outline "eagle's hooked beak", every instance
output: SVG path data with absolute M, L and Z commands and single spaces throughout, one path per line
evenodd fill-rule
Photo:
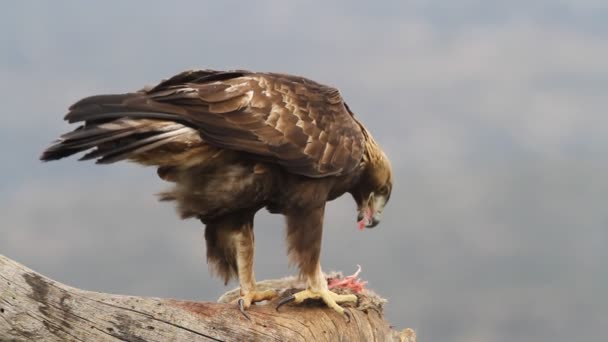
M 382 212 L 386 203 L 386 198 L 383 196 L 376 196 L 373 191 L 369 196 L 365 204 L 359 208 L 359 211 L 357 219 L 360 227 L 372 228 L 376 226 L 380 223 Z

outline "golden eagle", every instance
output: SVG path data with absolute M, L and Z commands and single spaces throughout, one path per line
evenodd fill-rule
M 226 283 L 236 275 L 240 283 L 239 306 L 242 312 L 254 302 L 270 299 L 278 295 L 273 291 L 257 291 L 253 270 L 254 250 L 253 222 L 255 213 L 263 208 L 286 216 L 289 259 L 299 266 L 300 273 L 307 281 L 307 289 L 282 300 L 279 305 L 292 300 L 299 303 L 308 298 L 322 299 L 327 305 L 340 313 L 346 313 L 337 303 L 356 301 L 356 296 L 335 294 L 329 290 L 320 266 L 320 253 L 325 203 L 349 192 L 357 203 L 359 224 L 370 228 L 377 225 L 392 191 L 392 175 L 389 160 L 367 130 L 354 116 L 337 89 L 300 77 L 285 74 L 242 71 L 193 70 L 183 72 L 152 87 L 131 93 L 87 97 L 72 105 L 64 119 L 71 123 L 83 122 L 77 129 L 63 135 L 41 155 L 41 159 L 46 161 L 59 159 L 83 151 L 89 150 L 80 160 L 96 159 L 98 163 L 105 164 L 127 159 L 141 164 L 157 166 L 160 178 L 175 183 L 173 190 L 161 194 L 161 200 L 176 201 L 181 218 L 195 217 L 204 222 L 208 264 Z

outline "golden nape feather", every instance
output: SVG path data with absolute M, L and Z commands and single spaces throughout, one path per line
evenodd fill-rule
M 286 299 L 298 303 L 308 298 L 319 298 L 336 311 L 344 312 L 338 303 L 354 301 L 352 296 L 335 294 L 329 290 L 320 267 L 320 250 L 325 203 L 349 192 L 357 203 L 357 219 L 369 229 L 377 225 L 392 191 L 392 174 L 389 161 L 371 135 L 355 117 L 336 89 L 305 78 L 282 74 L 233 71 L 195 70 L 183 72 L 153 87 L 126 94 L 92 96 L 79 101 L 72 106 L 65 118 L 69 123 L 81 123 L 76 129 L 63 135 L 41 155 L 44 161 L 60 159 L 84 151 L 81 160 L 96 159 L 97 163 L 107 164 L 127 159 L 141 164 L 157 166 L 161 178 L 175 183 L 174 188 L 162 194 L 161 199 L 175 201 L 181 218 L 195 217 L 204 222 L 208 264 L 226 282 L 236 276 L 239 280 L 241 289 L 238 301 L 242 312 L 254 302 L 272 298 L 277 292 L 257 289 L 253 271 L 253 218 L 262 207 L 287 217 L 287 241 L 290 258 L 299 268 L 308 285 L 307 290 Z

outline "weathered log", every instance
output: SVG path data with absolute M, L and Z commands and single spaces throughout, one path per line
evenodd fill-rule
M 380 304 L 360 297 L 367 304 L 349 309 L 353 319 L 348 323 L 342 316 L 321 305 L 283 306 L 280 312 L 275 311 L 276 302 L 252 306 L 249 311 L 251 321 L 242 315 L 234 304 L 225 303 L 181 301 L 177 300 L 116 295 L 86 291 L 70 287 L 47 278 L 5 257 L 0 254 L 0 341 L 9 341 L 218 341 L 409 341 L 415 341 L 415 335 L 410 328 L 400 332 L 394 331 L 383 318 Z M 271 281 L 265 283 L 275 285 L 283 281 Z M 230 298 L 230 293 L 223 298 Z

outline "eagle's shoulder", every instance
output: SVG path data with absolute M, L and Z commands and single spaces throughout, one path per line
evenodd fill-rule
M 344 174 L 354 169 L 362 159 L 365 138 L 360 124 L 356 121 L 337 88 L 325 85 L 304 77 L 277 73 L 261 73 L 242 70 L 225 71 L 205 70 L 189 70 L 163 81 L 146 93 L 157 102 L 174 104 L 186 111 L 187 120 L 195 125 L 206 142 L 218 147 L 247 152 L 263 160 L 279 164 L 290 172 L 310 177 L 320 177 Z

